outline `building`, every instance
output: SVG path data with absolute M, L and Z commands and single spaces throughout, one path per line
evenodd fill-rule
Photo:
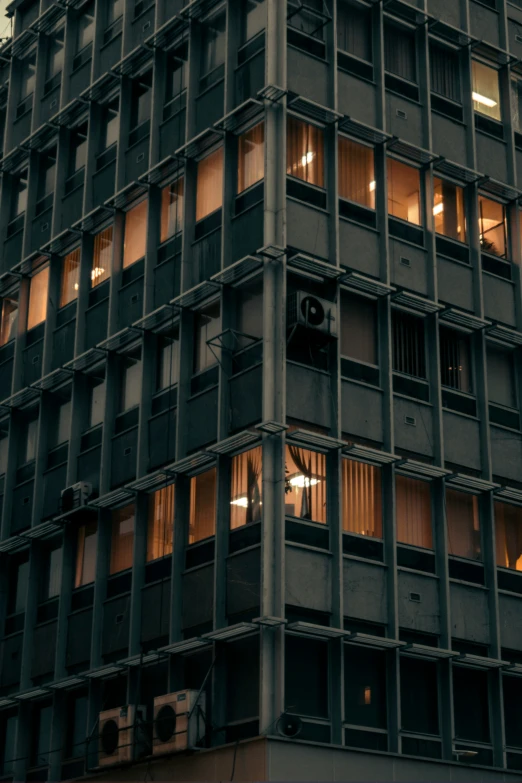
M 520 780 L 522 755 L 522 471 L 521 389 L 522 3 L 503 0 L 371 0 L 13 0 L 13 36 L 0 50 L 0 114 L 3 130 L 0 205 L 0 490 L 0 771 L 6 780 L 61 780 L 81 777 L 109 779 L 306 780 Z M 169 700 L 160 697 L 186 691 L 189 733 Z M 172 753 L 178 737 L 190 750 Z

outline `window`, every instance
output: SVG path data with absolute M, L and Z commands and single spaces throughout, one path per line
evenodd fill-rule
M 112 515 L 112 533 L 111 544 L 110 575 L 114 574 L 132 567 L 133 559 L 134 532 L 135 520 L 134 505 L 132 504 L 125 507 L 113 510 Z
M 495 502 L 494 506 L 495 514 L 496 549 L 496 561 L 497 565 L 519 571 L 522 571 L 522 508 L 499 502 Z
M 63 260 L 62 267 L 62 272 L 59 307 L 63 307 L 73 301 L 78 297 L 79 283 L 79 278 L 81 251 L 79 247 L 66 255 Z
M 178 56 L 170 57 L 167 62 L 165 88 L 165 103 L 168 103 L 179 97 L 182 92 L 187 88 L 187 70 L 186 63 L 187 51 L 178 51 Z
M 67 720 L 65 758 L 84 758 L 86 750 L 86 737 L 88 734 L 87 726 L 88 700 L 88 695 L 75 695 L 71 697 L 72 704 L 69 702 L 67 710 L 68 722 Z
M 433 549 L 432 530 L 432 517 L 430 483 L 399 475 L 396 475 L 396 486 L 397 542 L 429 549 Z
M 434 177 L 434 196 L 433 207 L 434 225 L 436 233 L 443 235 L 462 242 L 466 242 L 466 224 L 464 206 L 464 189 L 447 181 Z
M 150 495 L 149 500 L 147 535 L 147 562 L 172 554 L 173 544 L 174 502 L 174 483 L 158 490 Z
M 505 210 L 505 206 L 500 203 L 479 195 L 479 238 L 482 251 L 505 259 L 507 255 L 507 227 Z
M 240 28 L 240 36 L 241 44 L 245 43 L 251 39 L 265 28 L 267 11 L 266 9 L 265 0 L 242 0 L 240 12 L 241 13 Z
M 123 254 L 123 268 L 126 268 L 145 256 L 146 248 L 148 199 L 146 199 L 127 211 L 125 217 L 125 224 Z
M 46 320 L 48 295 L 49 275 L 49 266 L 46 267 L 30 278 L 29 302 L 27 322 L 28 331 Z
M 14 771 L 14 762 L 16 755 L 16 741 L 17 719 L 17 715 L 9 715 L 4 718 L 2 728 L 3 742 L 1 743 L 0 766 L 1 774 L 5 776 L 12 775 Z
M 400 656 L 400 686 L 401 726 L 403 730 L 434 735 L 439 734 L 438 703 L 437 663 L 425 661 L 414 658 Z
M 13 562 L 9 575 L 9 586 L 7 608 L 7 615 L 25 613 L 28 586 L 29 572 L 29 560 Z
M 63 28 L 55 37 L 49 40 L 49 45 L 47 59 L 46 78 L 46 82 L 48 81 L 58 74 L 63 70 L 64 60 L 64 46 L 63 41 L 64 33 Z
M 88 123 L 85 123 L 72 131 L 70 139 L 70 145 L 69 162 L 68 175 L 71 176 L 79 170 L 84 168 L 86 164 Z
M 196 221 L 201 220 L 222 207 L 223 189 L 223 148 L 219 148 L 208 156 L 197 162 L 197 184 L 196 207 Z
M 473 392 L 470 352 L 470 342 L 468 336 L 452 330 L 440 327 L 440 334 L 441 385 L 467 393 Z
M 455 739 L 465 739 L 480 742 L 489 742 L 490 736 L 489 728 L 488 677 L 487 672 L 480 671 L 459 666 L 453 666 L 453 704 L 455 724 Z
M 490 402 L 512 408 L 517 408 L 517 398 L 515 380 L 514 353 L 511 351 L 487 345 L 487 370 L 488 398 Z
M 430 42 L 429 57 L 430 55 L 430 71 L 431 91 L 437 94 L 456 102 L 461 102 L 460 72 L 459 53 L 449 48 L 440 46 Z
M 51 447 L 59 445 L 68 441 L 70 437 L 71 425 L 72 401 L 69 400 L 62 403 L 58 408 L 56 412 L 56 423 L 50 436 L 49 445 Z
M 34 92 L 36 73 L 36 51 L 22 61 L 20 67 L 20 101 L 22 101 Z
M 109 278 L 111 274 L 113 246 L 113 227 L 109 226 L 94 236 L 93 259 L 91 273 L 91 287 L 95 287 Z
M 25 212 L 27 207 L 27 202 L 28 192 L 27 187 L 28 183 L 27 179 L 28 173 L 26 169 L 13 178 L 13 184 L 11 200 L 11 221 Z
M 157 379 L 157 390 L 167 389 L 177 383 L 179 379 L 178 369 L 179 355 L 179 333 L 172 337 L 162 337 L 159 342 L 159 355 Z
M 340 337 L 341 355 L 374 365 L 378 365 L 377 346 L 377 313 L 374 301 L 360 297 L 341 291 L 341 316 Z
M 262 509 L 262 447 L 260 446 L 232 457 L 230 525 L 232 530 L 250 523 L 260 521 Z
M 140 404 L 141 395 L 142 371 L 142 364 L 141 359 L 138 355 L 137 357 L 124 357 L 123 362 L 121 388 L 121 413 Z
M 324 0 L 307 0 L 303 3 L 298 0 L 288 0 L 288 24 L 292 27 L 302 32 L 320 39 L 323 39 L 323 28 L 325 21 L 325 9 Z
M 324 135 L 322 129 L 289 116 L 287 122 L 287 174 L 319 187 L 324 187 Z
M 322 641 L 295 636 L 288 634 L 285 638 L 285 710 L 293 714 L 324 718 L 328 718 L 328 645 Z
M 152 91 L 152 71 L 149 71 L 137 80 L 132 82 L 131 108 L 130 115 L 130 128 L 132 129 L 137 127 L 150 119 Z
M 31 756 L 30 760 L 31 766 L 46 766 L 49 762 L 49 755 L 51 736 L 51 728 L 53 708 L 51 704 L 45 706 L 35 707 L 32 716 Z
M 36 450 L 38 430 L 38 418 L 36 417 L 29 420 L 25 421 L 22 427 L 21 435 L 18 446 L 19 446 L 19 465 L 25 464 L 34 460 L 36 455 Z
M 6 432 L 3 437 L 0 437 L 0 475 L 5 473 L 7 469 L 8 451 L 8 437 Z
M 376 186 L 374 164 L 374 149 L 340 136 L 339 141 L 338 173 L 339 183 L 339 196 L 343 198 L 373 209 L 375 208 L 375 192 Z
M 478 504 L 477 496 L 453 490 L 446 489 L 446 509 L 448 540 L 448 554 L 470 559 L 481 560 L 481 541 Z
M 421 225 L 420 202 L 420 174 L 419 170 L 392 158 L 387 158 L 388 197 L 388 214 L 417 225 Z
M 77 53 L 93 42 L 94 34 L 94 3 L 90 3 L 80 17 L 78 18 L 77 27 L 76 49 Z
M 415 38 L 413 33 L 403 28 L 385 23 L 384 28 L 384 58 L 385 70 L 395 75 L 415 83 L 417 79 L 416 62 Z
M 325 455 L 292 445 L 286 445 L 285 484 L 285 514 L 316 522 L 326 523 L 326 460 Z
M 97 525 L 95 522 L 83 525 L 78 528 L 75 579 L 75 588 L 77 588 L 94 582 L 96 569 L 97 539 Z
M 104 418 L 106 389 L 106 384 L 105 379 L 91 386 L 90 393 L 90 402 L 89 429 L 103 422 Z
M 499 75 L 497 70 L 473 59 L 472 64 L 472 89 L 473 107 L 475 111 L 486 116 L 501 121 L 499 82 Z
M 100 151 L 103 151 L 117 142 L 119 137 L 119 126 L 120 122 L 119 105 L 119 100 L 115 99 L 107 105 L 103 107 L 103 113 L 101 125 L 100 142 Z
M 39 602 L 46 601 L 59 595 L 61 590 L 62 562 L 63 550 L 61 546 L 50 550 L 46 552 L 43 559 L 40 585 Z
M 18 302 L 16 296 L 7 296 L 2 299 L 0 331 L 0 347 L 6 344 L 11 340 L 15 338 L 18 313 Z
M 511 83 L 511 88 L 512 98 L 511 102 L 512 114 L 512 119 L 514 130 L 520 133 L 522 132 L 522 79 L 512 76 Z
M 190 517 L 188 543 L 193 544 L 204 539 L 215 535 L 216 517 L 216 467 L 195 476 L 190 479 Z
M 378 467 L 348 459 L 342 459 L 342 509 L 343 531 L 371 537 L 382 538 L 381 472 Z
M 123 15 L 124 5 L 124 0 L 108 0 L 106 7 L 107 9 L 107 25 L 108 27 L 116 21 Z
M 217 360 L 216 355 L 217 351 L 215 346 L 213 351 L 208 343 L 220 333 L 221 326 L 220 313 L 220 304 L 217 302 L 195 315 L 194 344 L 194 374 L 201 372 L 216 364 Z
M 372 33 L 371 12 L 364 8 L 352 4 L 343 0 L 338 0 L 337 11 L 337 48 L 368 62 L 372 62 Z
M 225 63 L 225 46 L 226 16 L 225 12 L 221 12 L 211 19 L 202 24 L 201 31 L 200 68 L 200 77 L 204 77 Z
M 386 656 L 381 652 L 350 645 L 344 645 L 344 666 L 345 672 L 344 681 L 345 721 L 350 724 L 385 729 L 387 725 L 386 694 Z
M 263 335 L 263 296 L 262 283 L 255 280 L 252 284 L 236 289 L 236 328 L 238 333 L 236 335 L 239 349 L 250 346 L 254 343 L 250 338 L 254 338 L 261 339 Z
M 238 137 L 238 178 L 237 189 L 238 195 L 264 178 L 264 123 L 262 122 Z
M 160 241 L 164 242 L 182 230 L 183 226 L 184 210 L 184 178 L 182 177 L 174 182 L 162 189 L 161 202 L 161 220 Z
M 53 193 L 55 189 L 56 161 L 56 147 L 41 156 L 40 165 L 38 178 L 37 201 L 40 201 L 47 196 Z
M 394 371 L 421 378 L 426 378 L 425 352 L 424 323 L 422 319 L 394 309 L 392 313 L 392 333 L 393 367 Z

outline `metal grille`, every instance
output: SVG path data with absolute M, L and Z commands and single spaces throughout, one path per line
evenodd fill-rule
M 392 331 L 393 347 L 393 370 L 399 372 L 421 378 L 426 378 L 424 325 L 422 320 L 404 313 L 396 311 L 393 314 L 393 327 Z

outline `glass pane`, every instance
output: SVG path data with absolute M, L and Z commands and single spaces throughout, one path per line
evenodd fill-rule
M 215 535 L 216 513 L 216 469 L 215 468 L 190 478 L 190 519 L 188 543 L 192 544 L 204 539 Z
M 78 530 L 75 581 L 75 588 L 91 583 L 95 580 L 97 540 L 97 523 L 88 524 L 80 526 Z
M 398 475 L 396 479 L 396 488 L 397 538 L 398 542 L 429 549 L 433 548 L 432 531 L 430 483 L 425 482 Z
M 494 348 L 488 344 L 487 349 L 487 373 L 488 395 L 489 401 L 502 405 L 513 408 L 517 406 L 517 397 L 516 393 L 513 354 L 511 351 Z
M 109 278 L 111 271 L 113 247 L 113 227 L 111 225 L 94 236 L 93 260 L 91 274 L 91 286 L 94 287 Z
M 114 510 L 112 514 L 112 532 L 111 551 L 110 574 L 114 574 L 132 567 L 133 559 L 134 531 L 135 516 L 134 509 L 134 505 L 130 505 L 123 508 Z
M 326 523 L 326 460 L 325 455 L 292 445 L 286 445 L 285 481 L 285 514 L 303 519 L 319 522 Z
M 506 258 L 507 252 L 506 222 L 505 206 L 500 203 L 479 195 L 479 227 L 480 243 L 482 251 L 488 253 L 504 258 Z
M 133 407 L 140 404 L 141 394 L 142 372 L 142 364 L 140 359 L 129 360 L 129 364 L 123 369 L 122 386 L 121 412 L 128 410 Z
M 419 170 L 392 158 L 387 158 L 388 191 L 388 214 L 417 225 L 421 225 L 420 210 L 420 174 Z
M 319 187 L 324 187 L 324 137 L 323 130 L 317 127 L 301 121 L 289 116 L 287 122 L 287 174 Z
M 495 502 L 496 556 L 497 565 L 520 571 L 522 571 L 522 508 L 503 503 Z
M 199 161 L 197 165 L 197 184 L 196 207 L 196 221 L 199 221 L 218 209 L 222 208 L 223 186 L 223 149 L 219 148 L 215 152 Z
M 47 266 L 31 278 L 30 283 L 29 306 L 28 310 L 27 327 L 28 330 L 43 322 L 46 318 L 48 294 L 49 272 L 49 267 Z
M 59 595 L 61 590 L 62 562 L 63 549 L 61 547 L 51 551 L 49 554 L 49 573 L 47 595 L 45 596 L 49 599 Z
M 373 149 L 343 137 L 339 137 L 339 157 L 338 162 L 339 196 L 373 209 L 375 208 L 375 191 L 376 187 L 374 165 L 374 153 Z
M 400 662 L 401 725 L 406 731 L 419 732 L 435 735 L 439 734 L 438 701 L 437 664 L 412 658 L 401 657 Z
M 217 360 L 216 355 L 219 355 L 219 346 L 209 346 L 208 343 L 220 333 L 221 326 L 220 315 L 220 304 L 218 302 L 199 313 L 196 314 L 195 321 L 194 344 L 194 373 L 200 372 L 216 364 Z
M 499 120 L 501 119 L 499 84 L 499 75 L 497 70 L 477 61 L 472 61 L 472 94 L 474 110 L 489 117 Z
M 238 140 L 238 184 L 237 188 L 238 194 L 242 192 L 264 178 L 264 123 L 260 123 L 253 128 L 240 136 Z
M 443 235 L 462 242 L 466 242 L 466 225 L 464 209 L 464 191 L 461 187 L 435 177 L 434 180 L 434 197 L 433 208 L 434 224 L 436 233 Z
M 159 350 L 158 382 L 157 385 L 158 390 L 169 388 L 178 382 L 179 339 L 177 335 L 175 338 L 164 338 L 164 342 L 160 343 Z
M 261 519 L 262 503 L 262 448 L 259 446 L 232 458 L 230 528 L 234 529 Z
M 342 509 L 343 531 L 382 539 L 381 472 L 378 467 L 352 460 L 342 459 Z
M 146 250 L 147 216 L 148 200 L 145 199 L 126 213 L 125 220 L 124 245 L 123 252 L 123 268 L 127 267 L 144 257 Z
M 341 324 L 340 337 L 341 355 L 377 366 L 377 316 L 376 307 L 373 301 L 354 296 L 341 292 Z
M 446 490 L 446 508 L 448 539 L 448 550 L 449 554 L 477 560 L 481 560 L 481 539 L 477 496 L 453 490 Z
M 383 652 L 364 649 L 349 645 L 344 645 L 345 686 L 344 690 L 345 704 L 345 721 L 351 724 L 383 729 L 387 728 L 386 699 L 386 658 Z
M 0 346 L 4 345 L 16 336 L 16 330 L 18 311 L 18 302 L 16 298 L 12 297 L 5 297 L 2 302 L 0 333 Z
M 201 29 L 201 44 L 200 75 L 202 77 L 224 63 L 225 61 L 225 43 L 226 13 L 219 13 L 215 17 L 204 24 Z
M 353 4 L 339 0 L 338 4 L 337 23 L 337 44 L 338 48 L 362 59 L 371 62 L 372 58 L 372 38 L 371 11 L 360 8 Z
M 442 385 L 468 393 L 472 392 L 472 378 L 470 362 L 470 349 L 468 337 L 452 330 L 440 328 L 440 350 L 441 372 L 441 381 Z
M 62 307 L 76 299 L 78 296 L 79 284 L 80 256 L 81 252 L 80 248 L 76 248 L 63 259 L 60 299 L 59 307 Z
M 241 44 L 247 42 L 265 28 L 267 11 L 266 8 L 265 0 L 242 0 L 241 15 Z
M 174 485 L 171 484 L 151 494 L 149 500 L 148 524 L 147 533 L 147 562 L 172 554 L 173 545 L 174 501 Z
M 161 234 L 160 241 L 163 242 L 182 230 L 183 225 L 184 205 L 184 178 L 182 177 L 162 190 L 161 207 Z

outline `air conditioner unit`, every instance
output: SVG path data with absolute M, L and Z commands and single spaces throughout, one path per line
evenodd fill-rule
M 92 493 L 92 485 L 89 483 L 80 481 L 61 491 L 61 505 L 63 513 L 76 509 L 86 504 Z
M 287 328 L 293 328 L 299 325 L 333 336 L 337 336 L 337 330 L 335 312 L 335 305 L 331 302 L 319 298 L 302 291 L 290 293 L 287 299 Z
M 107 766 L 130 762 L 146 754 L 147 750 L 144 724 L 146 713 L 145 706 L 126 705 L 120 707 L 104 711 L 99 714 L 98 766 Z
M 194 690 L 184 690 L 178 692 L 159 696 L 154 699 L 153 755 L 180 751 L 195 747 L 205 734 L 205 721 L 204 717 L 205 705 L 205 694 L 200 692 L 198 700 L 198 692 Z

